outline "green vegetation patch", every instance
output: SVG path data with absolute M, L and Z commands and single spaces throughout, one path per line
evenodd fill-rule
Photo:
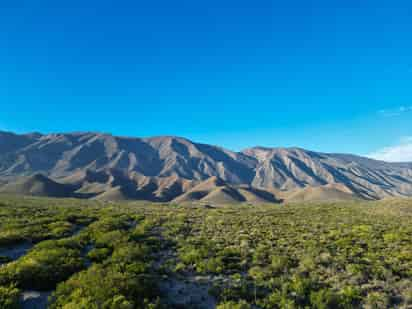
M 108 203 L 31 198 L 7 198 L 0 202 L 0 308 L 20 308 L 22 292 L 30 290 L 50 292 L 49 308 L 264 308 L 406 308 L 412 305 L 412 203 L 409 199 L 375 202 L 355 202 L 301 205 L 254 207 L 238 206 L 210 209 L 138 203 Z M 9 254 L 27 243 L 29 248 L 14 258 Z

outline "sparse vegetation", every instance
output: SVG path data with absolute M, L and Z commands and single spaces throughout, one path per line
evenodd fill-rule
M 19 296 L 27 290 L 50 292 L 49 308 L 277 308 L 406 308 L 411 305 L 412 267 L 412 202 L 408 200 L 391 200 L 376 202 L 352 202 L 255 207 L 246 206 L 213 208 L 185 207 L 139 203 L 102 203 L 90 201 L 2 197 L 0 205 L 0 308 L 20 308 Z M 29 248 L 17 257 L 8 253 L 23 244 Z

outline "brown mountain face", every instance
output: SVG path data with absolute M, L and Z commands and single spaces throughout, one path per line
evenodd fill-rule
M 117 137 L 108 134 L 88 133 L 53 134 L 44 135 L 36 133 L 21 135 L 0 131 L 0 192 L 31 194 L 33 190 L 27 190 L 27 176 L 36 176 L 35 183 L 43 183 L 40 195 L 84 197 L 106 200 L 135 199 L 169 202 L 201 201 L 206 203 L 233 202 L 261 203 L 292 199 L 296 200 L 325 199 L 349 199 L 354 198 L 377 199 L 393 196 L 412 196 L 412 164 L 388 163 L 351 155 L 318 153 L 296 148 L 252 148 L 238 153 L 214 146 L 195 143 L 183 138 L 172 137 L 139 138 Z M 41 173 L 44 178 L 39 179 Z M 52 190 L 54 194 L 47 193 Z
M 352 155 L 317 153 L 296 148 L 281 149 L 254 148 L 243 152 L 247 155 L 258 159 L 258 163 L 252 185 L 257 187 L 274 188 L 288 191 L 308 187 L 323 187 L 329 185 L 339 185 L 337 189 L 365 199 L 378 199 L 391 196 L 412 196 L 412 163 L 390 163 L 378 161 Z

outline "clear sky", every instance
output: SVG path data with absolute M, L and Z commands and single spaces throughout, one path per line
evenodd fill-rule
M 412 1 L 355 0 L 337 1 L 212 0 L 204 1 L 183 0 L 117 1 L 96 0 L 48 1 L 0 1 L 0 129 L 19 132 L 38 131 L 42 132 L 99 131 L 132 136 L 179 135 L 196 141 L 217 144 L 236 150 L 251 146 L 297 146 L 326 152 L 349 152 L 363 155 L 370 154 L 390 160 L 412 160 L 412 38 Z

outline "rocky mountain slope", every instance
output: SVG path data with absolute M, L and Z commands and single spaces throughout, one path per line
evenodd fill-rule
M 116 199 L 139 199 L 159 201 L 195 201 L 211 202 L 220 201 L 257 203 L 293 199 L 341 199 L 354 198 L 377 199 L 393 196 L 412 196 L 412 163 L 388 163 L 352 155 L 319 153 L 296 148 L 265 148 L 259 147 L 248 149 L 242 152 L 234 152 L 220 147 L 196 143 L 183 138 L 171 137 L 138 138 L 120 137 L 97 133 L 40 134 L 36 133 L 21 135 L 0 131 L 0 192 L 21 192 L 27 194 L 70 196 L 109 200 Z M 205 190 L 199 190 L 203 186 L 210 186 Z M 30 188 L 34 182 L 36 190 Z

